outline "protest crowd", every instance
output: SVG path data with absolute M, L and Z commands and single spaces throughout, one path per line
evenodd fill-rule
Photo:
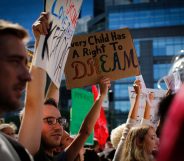
M 0 161 L 89 161 L 180 161 L 184 160 L 183 147 L 184 149 L 184 87 L 181 80 L 172 86 L 168 86 L 168 90 L 164 94 L 157 104 L 157 111 L 153 114 L 152 110 L 156 93 L 147 89 L 144 82 L 135 59 L 133 59 L 133 67 L 137 69 L 135 74 L 136 78 L 131 88 L 133 95 L 133 99 L 127 120 L 110 132 L 101 144 L 97 138 L 94 138 L 94 145 L 85 145 L 86 141 L 96 126 L 99 117 L 103 111 L 101 108 L 111 86 L 112 81 L 119 78 L 108 77 L 108 75 L 97 77 L 96 82 L 99 88 L 94 95 L 95 100 L 80 126 L 78 133 L 74 136 L 70 135 L 70 132 L 65 129 L 66 120 L 60 111 L 58 107 L 60 96 L 58 84 L 51 80 L 48 88 L 46 88 L 47 80 L 47 71 L 39 66 L 38 57 L 50 57 L 44 54 L 40 48 L 41 44 L 52 43 L 55 47 L 54 43 L 60 42 L 59 36 L 51 42 L 48 41 L 54 22 L 50 23 L 49 18 L 50 14 L 47 12 L 42 12 L 38 18 L 33 24 L 32 29 L 34 35 L 35 41 L 33 60 L 29 70 L 27 66 L 27 55 L 26 44 L 29 38 L 27 31 L 22 26 L 4 20 L 0 20 L 0 62 L 1 66 L 0 75 L 0 111 L 1 117 L 6 113 L 16 111 L 20 109 L 20 99 L 23 92 L 25 92 L 25 97 L 24 106 L 20 113 L 20 127 L 16 127 L 13 123 L 0 123 Z M 141 118 L 137 119 L 140 111 L 140 103 L 144 100 L 143 104 Z M 74 64 L 75 71 L 79 72 L 78 65 Z M 72 57 L 79 57 L 77 51 Z M 119 58 L 114 57 L 116 65 Z M 126 38 L 122 34 L 120 39 Z M 105 45 L 101 48 L 105 51 Z M 56 54 L 53 50 L 50 54 Z M 44 50 L 49 50 L 46 46 Z M 81 76 L 78 73 L 77 77 Z M 58 61 L 59 58 L 54 60 Z M 115 45 L 111 47 L 115 48 Z M 121 69 L 125 70 L 125 67 Z

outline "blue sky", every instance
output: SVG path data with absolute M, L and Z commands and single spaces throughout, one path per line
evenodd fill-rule
M 29 32 L 32 37 L 32 31 L 31 27 L 33 23 L 37 18 L 39 15 L 43 10 L 43 0 L 4 0 L 0 0 L 0 19 L 3 19 L 19 23 L 26 28 Z M 92 1 L 94 0 L 83 0 L 83 3 L 81 11 L 82 11 L 81 14 L 83 16 L 87 15 L 91 15 L 91 17 L 93 13 L 92 8 Z

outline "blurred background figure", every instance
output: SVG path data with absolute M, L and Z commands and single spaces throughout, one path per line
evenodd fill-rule
M 104 150 L 102 152 L 98 153 L 99 158 L 100 156 L 100 161 L 112 161 L 114 157 L 115 151 L 115 149 L 112 144 L 110 140 L 109 139 L 111 138 L 109 138 L 106 143 L 105 146 Z
M 16 139 L 16 132 L 17 128 L 15 124 L 13 123 L 3 123 L 1 124 L 0 125 L 0 131 L 7 135 L 8 135 L 13 138 Z

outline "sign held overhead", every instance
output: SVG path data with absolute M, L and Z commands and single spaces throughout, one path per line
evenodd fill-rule
M 124 29 L 94 33 L 86 35 L 80 36 L 74 36 L 72 41 L 71 46 L 65 67 L 65 74 L 66 78 L 67 88 L 81 87 L 96 84 L 102 76 L 108 77 L 112 80 L 117 80 L 117 79 L 129 77 L 140 74 L 138 61 L 136 53 L 131 36 L 130 32 L 129 32 L 128 28 L 124 28 Z

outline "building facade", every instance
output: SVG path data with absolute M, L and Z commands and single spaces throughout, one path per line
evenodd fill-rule
M 82 19 L 79 24 L 83 27 L 83 29 L 78 25 L 78 34 L 82 33 L 95 32 L 109 30 L 119 29 L 127 26 L 130 30 L 134 41 L 134 45 L 139 59 L 140 68 L 147 87 L 152 88 L 157 88 L 157 84 L 158 80 L 168 73 L 172 63 L 173 57 L 180 55 L 184 55 L 184 1 L 180 0 L 83 0 L 83 4 L 80 15 Z M 31 33 L 31 26 L 40 13 L 43 9 L 43 5 L 42 1 L 33 0 L 31 1 L 18 0 L 15 5 L 13 0 L 2 0 L 0 3 L 0 10 L 1 18 L 22 24 L 29 32 L 32 37 L 30 47 L 33 47 L 33 36 Z M 132 78 L 123 79 L 113 82 L 112 87 L 112 91 L 110 98 L 110 107 L 107 113 L 109 129 L 111 129 L 125 121 L 130 107 L 128 92 L 128 86 L 131 86 L 135 78 L 131 77 Z M 61 96 L 60 107 L 66 107 L 61 110 L 67 113 L 67 112 L 71 106 L 71 100 L 70 91 L 66 90 L 64 79 L 61 85 Z M 164 82 L 160 84 L 164 89 Z M 8 5 L 13 3 L 14 5 Z
M 88 23 L 89 27 L 89 32 L 93 32 L 107 30 L 113 30 L 128 27 L 131 32 L 139 61 L 141 73 L 148 88 L 158 88 L 158 81 L 164 76 L 168 74 L 169 70 L 172 66 L 173 58 L 178 55 L 184 55 L 184 1 L 176 0 L 177 1 L 165 0 L 129 0 L 125 1 L 113 0 L 105 0 L 105 13 L 97 16 Z M 122 121 L 122 114 L 126 114 L 130 107 L 128 92 L 128 86 L 132 86 L 132 84 L 135 79 L 134 77 L 130 77 L 132 78 L 123 79 L 113 82 L 112 91 L 113 89 L 113 101 L 111 104 L 111 111 L 113 114 L 112 118 L 116 118 L 114 122 L 111 121 L 111 127 L 116 126 L 126 120 L 126 116 Z M 161 87 L 165 89 L 165 83 L 161 82 Z M 98 29 L 94 26 L 100 26 Z

